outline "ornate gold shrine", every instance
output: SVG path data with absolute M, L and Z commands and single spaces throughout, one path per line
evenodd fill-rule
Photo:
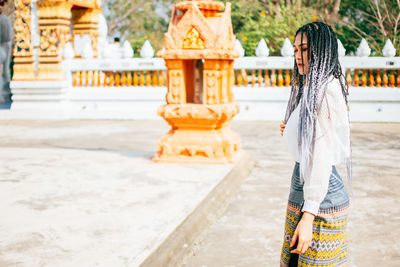
M 240 55 L 234 49 L 235 37 L 232 30 L 230 2 L 225 5 L 221 2 L 209 0 L 197 1 L 180 1 L 173 8 L 169 27 L 164 39 L 164 49 L 158 52 L 158 56 L 164 58 L 167 66 L 168 92 L 166 96 L 167 104 L 159 107 L 158 112 L 173 128 L 159 141 L 158 152 L 152 160 L 159 162 L 210 163 L 231 163 L 237 160 L 241 151 L 241 144 L 239 135 L 230 128 L 229 124 L 232 119 L 239 111 L 239 105 L 235 103 L 232 89 L 234 81 L 233 60 Z
M 15 21 L 14 26 L 16 42 L 14 49 L 14 81 L 23 80 L 63 80 L 62 59 L 62 52 L 67 42 L 73 39 L 70 32 L 71 16 L 73 20 L 73 35 L 78 34 L 83 35 L 88 33 L 91 37 L 95 57 L 97 53 L 98 23 L 98 15 L 101 10 L 100 5 L 101 0 L 40 0 L 36 2 L 38 9 L 38 18 L 40 42 L 39 49 L 39 53 L 38 76 L 35 72 L 33 50 L 31 39 L 31 0 L 15 0 Z

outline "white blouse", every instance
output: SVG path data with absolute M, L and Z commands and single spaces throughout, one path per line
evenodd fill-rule
M 318 111 L 316 123 L 316 135 L 310 177 L 304 177 L 304 183 L 303 188 L 305 200 L 302 211 L 307 211 L 313 214 L 317 215 L 321 203 L 324 199 L 327 193 L 329 184 L 329 180 L 332 169 L 332 165 L 336 165 L 342 162 L 346 158 L 350 156 L 350 131 L 348 117 L 347 106 L 344 99 L 339 81 L 332 77 L 327 85 L 326 94 L 321 104 L 320 110 Z M 299 104 L 291 114 L 284 131 L 284 137 L 290 153 L 293 159 L 298 162 L 300 161 L 298 142 L 298 129 L 300 105 Z

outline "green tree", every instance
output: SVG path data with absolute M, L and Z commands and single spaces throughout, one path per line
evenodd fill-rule
M 168 17 L 164 17 L 163 14 L 169 14 L 170 6 L 170 1 L 163 0 L 159 1 L 139 0 L 103 0 L 103 8 L 108 25 L 108 34 L 113 37 L 118 36 L 124 38 L 130 42 L 134 50 L 136 57 L 145 40 L 149 40 L 156 51 L 162 47 L 162 41 L 164 33 L 167 29 L 168 25 Z
M 382 49 L 387 39 L 390 39 L 397 51 L 397 55 L 399 55 L 400 49 L 400 0 L 369 0 L 365 1 L 349 0 L 344 0 L 341 4 L 339 12 L 340 16 L 336 24 L 339 36 L 343 44 L 348 51 L 355 51 L 361 40 L 361 38 L 365 38 L 372 49 L 377 55 L 382 55 Z
M 311 7 L 302 6 L 299 2 L 288 4 L 283 1 L 251 0 L 232 0 L 232 22 L 235 34 L 240 41 L 243 47 L 246 51 L 246 56 L 253 56 L 258 43 L 261 38 L 265 39 L 270 50 L 270 55 L 280 55 L 280 48 L 282 47 L 285 38 L 289 38 L 294 39 L 294 34 L 298 28 L 307 23 L 318 18 L 314 16 L 315 10 Z
M 382 55 L 381 51 L 387 39 L 391 40 L 399 54 L 400 48 L 400 0 L 368 0 L 364 1 L 354 0 L 243 0 L 231 0 L 232 6 L 232 18 L 234 30 L 246 51 L 246 55 L 253 55 L 255 47 L 261 38 L 265 38 L 270 49 L 272 55 L 279 55 L 279 49 L 285 38 L 293 35 L 298 27 L 313 20 L 321 20 L 333 26 L 348 53 L 356 50 L 362 38 L 365 38 L 376 55 Z

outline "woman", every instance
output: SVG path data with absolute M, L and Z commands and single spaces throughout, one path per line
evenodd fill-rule
M 281 257 L 281 266 L 288 266 L 290 259 L 295 259 L 297 266 L 346 266 L 347 258 L 347 248 L 345 231 L 349 209 L 349 199 L 341 178 L 334 167 L 346 158 L 349 181 L 351 176 L 350 165 L 350 135 L 347 102 L 348 91 L 338 58 L 338 46 L 336 36 L 331 27 L 323 22 L 314 22 L 303 26 L 296 33 L 294 46 L 295 52 L 295 60 L 291 93 L 288 104 L 285 119 L 281 125 L 281 132 L 284 136 L 291 154 L 296 163 L 293 172 L 286 217 L 284 239 Z

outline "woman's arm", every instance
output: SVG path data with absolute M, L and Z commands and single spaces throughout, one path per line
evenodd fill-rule
M 321 120 L 329 120 L 325 114 L 320 114 L 317 119 L 316 126 L 316 139 L 315 141 L 312 159 L 312 164 L 309 177 L 304 177 L 304 184 L 303 188 L 304 194 L 304 203 L 302 211 L 306 211 L 314 215 L 317 215 L 321 203 L 327 194 L 329 183 L 329 178 L 332 171 L 333 155 L 331 143 L 331 136 L 332 127 L 329 126 L 329 123 Z
M 335 160 L 334 161 L 337 148 L 335 140 L 337 126 L 343 114 L 347 114 L 347 110 L 338 80 L 335 79 L 328 84 L 325 96 L 322 101 L 317 117 L 315 125 L 315 140 L 311 163 L 310 174 L 308 177 L 304 177 L 304 184 L 303 188 L 304 194 L 304 203 L 302 211 L 306 211 L 317 216 L 320 205 L 327 193 L 329 184 L 329 180 Z
M 316 136 L 313 153 L 312 164 L 309 176 L 304 178 L 304 184 L 303 188 L 304 194 L 304 204 L 302 209 L 303 215 L 297 227 L 291 242 L 293 246 L 298 238 L 298 247 L 291 252 L 295 253 L 303 253 L 307 250 L 311 243 L 312 237 L 312 226 L 314 218 L 318 213 L 320 205 L 327 193 L 329 184 L 329 180 L 332 170 L 334 150 L 333 143 L 334 123 L 337 110 L 342 107 L 337 107 L 337 93 L 342 93 L 334 86 L 330 86 L 327 90 L 326 94 L 322 102 L 316 121 Z
M 304 204 L 302 210 L 303 214 L 301 219 L 297 226 L 290 245 L 292 248 L 298 238 L 298 246 L 290 253 L 295 253 L 302 254 L 308 249 L 311 244 L 312 236 L 313 221 L 318 212 L 320 204 L 327 194 L 329 183 L 329 179 L 332 169 L 331 157 L 329 155 L 331 154 L 328 134 L 326 133 L 320 137 L 315 141 L 311 173 L 310 177 L 305 177 L 303 189 L 304 193 Z M 319 130 L 315 133 L 318 134 Z

